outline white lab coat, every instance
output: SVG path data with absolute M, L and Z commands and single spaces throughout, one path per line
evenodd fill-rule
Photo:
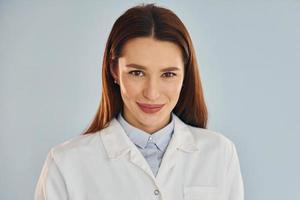
M 131 200 L 153 200 L 157 199 L 168 200 L 244 200 L 244 190 L 237 152 L 234 144 L 227 138 L 221 134 L 205 129 L 197 128 L 187 125 L 176 116 L 174 132 L 163 158 L 156 178 L 141 153 L 128 137 L 117 120 L 113 119 L 108 127 L 94 134 L 82 135 L 72 139 L 51 149 L 47 157 L 35 190 L 35 200 Z

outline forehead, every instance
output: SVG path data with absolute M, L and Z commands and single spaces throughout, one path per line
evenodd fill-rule
M 164 67 L 175 66 L 183 69 L 183 62 L 182 53 L 180 47 L 174 43 L 166 41 L 162 41 L 158 40 L 148 37 L 139 37 L 141 38 L 136 38 L 128 41 L 124 46 L 120 58 L 122 62 L 139 64 L 144 66 L 159 67 Z

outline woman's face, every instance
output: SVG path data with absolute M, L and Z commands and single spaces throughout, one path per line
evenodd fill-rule
M 117 68 L 114 72 L 114 76 L 120 87 L 121 95 L 124 103 L 123 112 L 123 116 L 130 124 L 151 134 L 162 128 L 169 123 L 172 110 L 176 105 L 179 98 L 184 76 L 184 67 L 181 50 L 176 44 L 165 41 L 159 41 L 149 37 L 141 37 L 130 40 L 124 45 L 121 56 L 119 59 Z

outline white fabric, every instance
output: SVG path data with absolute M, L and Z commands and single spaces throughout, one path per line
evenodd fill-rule
M 133 142 L 144 157 L 149 165 L 154 175 L 157 176 L 158 171 L 164 154 L 171 139 L 173 133 L 175 122 L 174 116 L 175 114 L 171 112 L 171 121 L 165 126 L 155 132 L 150 134 L 140 129 L 133 126 L 128 122 L 124 118 L 122 113 L 120 112 L 116 118 L 124 130 L 130 140 Z
M 186 125 L 175 115 L 175 126 L 173 135 L 162 160 L 157 176 L 155 177 L 145 159 L 137 148 L 130 140 L 117 120 L 113 119 L 108 127 L 94 134 L 82 135 L 72 139 L 51 149 L 48 155 L 36 187 L 35 200 L 131 200 L 152 200 L 156 199 L 167 200 L 244 200 L 244 191 L 243 182 L 240 170 L 239 161 L 235 146 L 230 140 L 221 134 L 210 130 L 198 128 Z

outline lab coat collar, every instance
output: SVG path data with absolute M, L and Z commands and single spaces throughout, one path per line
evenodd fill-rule
M 127 135 L 121 125 L 115 117 L 111 121 L 109 126 L 101 131 L 100 135 L 109 158 L 113 159 L 117 159 L 121 156 L 125 155 L 131 150 L 137 150 L 136 146 L 132 142 Z M 194 137 L 187 124 L 186 124 L 178 117 L 174 113 L 175 122 L 174 133 L 168 146 L 167 149 L 171 149 L 168 151 L 173 151 L 177 149 L 187 152 L 191 152 L 198 151 L 199 149 L 196 144 L 195 138 Z

